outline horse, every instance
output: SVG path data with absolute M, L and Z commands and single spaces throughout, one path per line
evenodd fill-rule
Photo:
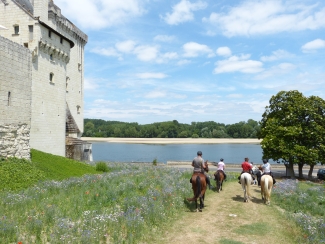
M 244 202 L 248 202 L 249 198 L 251 197 L 250 192 L 250 188 L 252 180 L 252 176 L 248 173 L 245 172 L 241 174 L 240 179 L 241 185 L 244 192 Z
M 256 179 L 254 183 L 256 186 L 256 180 L 258 184 L 258 186 L 262 185 L 260 183 L 262 174 L 263 172 L 262 173 L 262 168 L 263 167 L 259 166 L 260 167 L 254 166 L 252 169 L 253 174 L 256 175 Z
M 203 173 L 197 172 L 198 173 L 193 173 L 192 178 L 192 190 L 193 188 L 194 197 L 192 198 L 187 198 L 188 201 L 195 201 L 196 207 L 196 211 L 198 211 L 202 212 L 202 210 L 204 207 L 204 199 L 207 186 L 206 181 L 205 175 Z M 199 198 L 200 202 L 199 209 L 197 201 Z
M 198 213 L 198 211 L 202 212 L 202 210 L 204 207 L 204 203 L 205 193 L 207 188 L 206 177 L 204 174 L 205 173 L 198 172 L 194 172 L 191 179 L 194 196 L 193 198 L 187 198 L 188 201 L 194 201 L 196 206 L 196 210 Z M 208 166 L 208 162 L 206 159 L 205 164 L 206 168 L 204 169 L 207 173 L 209 170 Z M 197 201 L 199 198 L 200 203 L 198 209 L 198 205 Z
M 220 193 L 221 190 L 222 192 L 222 186 L 224 179 L 224 174 L 222 170 L 217 170 L 214 175 L 215 176 L 216 184 L 216 188 L 218 193 Z
M 264 174 L 261 178 L 261 192 L 262 200 L 264 200 L 264 203 L 268 205 L 270 204 L 271 193 L 272 191 L 273 184 L 273 180 L 272 176 Z

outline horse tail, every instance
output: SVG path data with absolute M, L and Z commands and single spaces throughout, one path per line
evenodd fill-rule
M 200 196 L 202 187 L 200 176 L 198 175 L 196 178 L 196 189 L 195 198 L 198 198 Z
M 264 188 L 264 194 L 266 199 L 268 200 L 270 197 L 270 189 L 269 189 L 271 182 L 269 182 L 269 177 L 265 177 Z

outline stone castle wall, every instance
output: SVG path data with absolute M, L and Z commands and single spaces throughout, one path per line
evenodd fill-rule
M 13 156 L 21 158 L 30 158 L 30 142 L 31 108 L 31 97 L 32 71 L 31 52 L 26 48 L 5 38 L 0 35 L 0 118 L 0 157 L 8 157 Z

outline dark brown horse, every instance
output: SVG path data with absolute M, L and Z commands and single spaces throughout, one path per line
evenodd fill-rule
M 198 211 L 202 212 L 202 210 L 204 207 L 204 203 L 205 193 L 207 188 L 206 177 L 204 174 L 205 173 L 198 172 L 193 173 L 193 174 L 191 179 L 194 196 L 193 198 L 187 198 L 188 201 L 194 201 L 196 205 L 196 211 Z M 209 170 L 208 165 L 208 161 L 205 161 L 205 164 L 206 168 L 204 169 L 207 173 Z M 199 209 L 197 201 L 199 198 L 200 202 Z
M 219 194 L 221 190 L 222 192 L 222 187 L 224 179 L 224 174 L 222 170 L 217 170 L 219 171 L 216 171 L 214 175 L 215 177 L 216 183 L 216 187 L 218 193 L 219 191 Z

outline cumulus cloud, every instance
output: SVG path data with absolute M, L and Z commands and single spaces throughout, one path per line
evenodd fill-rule
M 133 51 L 135 47 L 136 43 L 135 42 L 131 40 L 126 40 L 128 41 L 119 42 L 115 44 L 116 49 L 121 52 L 125 53 L 129 53 Z
M 95 0 L 97 1 L 89 0 L 68 0 L 55 0 L 55 4 L 57 4 L 62 10 L 62 14 L 66 16 L 81 28 L 92 29 L 99 29 L 116 25 L 127 22 L 131 20 L 136 17 L 143 15 L 145 13 L 144 4 L 145 1 L 141 0 L 127 0 L 119 1 Z
M 138 59 L 142 61 L 148 62 L 156 59 L 159 51 L 158 52 L 158 47 L 154 46 L 148 46 L 145 45 L 141 46 L 137 46 L 134 51 L 135 55 L 136 54 Z
M 170 25 L 177 25 L 181 23 L 190 21 L 194 19 L 194 17 L 193 12 L 199 10 L 204 9 L 207 7 L 207 3 L 200 1 L 193 3 L 187 0 L 181 0 L 180 2 L 172 7 L 172 13 L 168 13 L 163 17 L 162 17 L 165 22 Z
M 315 40 L 314 40 L 303 45 L 301 48 L 303 52 L 309 52 L 314 51 L 318 49 L 325 48 L 325 41 L 321 39 L 317 39 Z
M 116 57 L 120 59 L 122 59 L 122 55 L 118 52 L 117 51 L 117 50 L 111 47 L 105 48 L 96 47 L 96 48 L 91 49 L 90 51 L 97 54 L 110 57 Z
M 216 53 L 220 56 L 224 56 L 226 57 L 231 56 L 232 52 L 231 52 L 230 48 L 225 46 L 226 47 L 219 47 L 216 52 L 218 52 Z
M 156 90 L 154 91 L 152 91 L 145 94 L 144 97 L 147 98 L 153 99 L 154 98 L 159 98 L 166 97 L 167 94 L 166 91 Z
M 296 66 L 294 64 L 290 63 L 280 63 L 280 64 L 273 66 L 257 75 L 256 75 L 254 79 L 259 80 L 264 80 L 268 78 L 276 76 L 280 76 L 283 77 L 284 75 L 292 72 L 292 70 L 296 69 Z M 269 83 L 268 86 L 269 87 L 270 87 Z
M 279 49 L 279 50 L 274 51 L 273 50 L 272 55 L 268 56 L 262 56 L 261 59 L 263 62 L 271 61 L 275 61 L 281 59 L 290 58 L 294 56 L 294 55 L 284 50 Z
M 232 56 L 229 58 L 225 60 L 217 61 L 216 64 L 216 69 L 215 67 L 214 72 L 215 74 L 226 73 L 234 72 L 249 73 L 257 73 L 262 71 L 263 69 L 263 63 L 259 61 L 251 60 L 249 60 L 250 56 L 251 55 L 243 55 L 239 56 Z
M 208 55 L 208 57 L 212 57 L 215 56 L 213 52 L 208 46 L 204 45 L 194 42 L 189 42 L 183 45 L 184 54 L 184 57 L 196 57 L 202 55 Z
M 162 79 L 167 77 L 167 75 L 163 73 L 150 73 L 146 72 L 148 73 L 140 73 L 136 74 L 137 77 L 141 79 Z
M 283 32 L 291 32 L 305 30 L 314 30 L 325 27 L 325 8 L 319 8 L 318 4 L 308 5 L 294 1 L 245 1 L 236 6 L 228 8 L 225 12 L 217 13 L 213 12 L 208 18 L 203 18 L 203 22 L 211 24 L 211 29 L 207 32 L 212 33 L 216 33 L 221 30 L 224 35 L 229 37 L 238 36 L 246 36 L 272 34 Z
M 171 42 L 175 40 L 176 38 L 175 36 L 163 35 L 158 35 L 154 37 L 155 42 L 156 41 L 167 42 Z

